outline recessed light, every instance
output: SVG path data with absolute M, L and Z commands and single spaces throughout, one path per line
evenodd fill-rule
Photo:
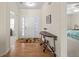
M 29 6 L 35 6 L 35 3 L 31 2 L 27 2 L 25 3 L 24 4 L 24 5 Z

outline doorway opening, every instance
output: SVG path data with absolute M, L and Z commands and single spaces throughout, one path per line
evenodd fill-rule
M 14 46 L 15 46 L 16 39 L 15 38 L 15 13 L 12 11 L 10 11 L 10 48 Z

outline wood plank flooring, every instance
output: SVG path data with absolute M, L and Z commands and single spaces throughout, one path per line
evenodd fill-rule
M 33 43 L 31 42 L 31 43 L 26 43 L 26 42 L 24 42 L 22 40 L 20 41 L 20 40 L 16 41 L 16 44 L 13 47 L 12 46 L 10 52 L 8 54 L 3 57 L 52 57 L 52 55 L 50 51 L 46 50 L 46 52 L 43 52 L 43 47 L 42 46 L 40 46 L 40 42 L 38 41 L 37 42 L 33 42 Z M 22 41 L 22 42 L 21 41 Z

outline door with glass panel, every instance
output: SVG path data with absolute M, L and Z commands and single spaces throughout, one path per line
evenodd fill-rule
M 15 36 L 15 13 L 12 11 L 10 11 L 10 48 L 14 46 L 16 41 Z

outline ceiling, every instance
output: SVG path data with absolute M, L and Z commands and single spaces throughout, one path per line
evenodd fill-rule
M 44 2 L 32 2 L 35 3 L 35 6 L 28 6 L 23 4 L 27 2 L 17 2 L 18 7 L 22 9 L 39 9 L 43 6 Z
M 79 12 L 79 2 L 67 2 L 67 14 L 71 14 L 74 13 Z
M 35 3 L 35 6 L 31 6 L 23 5 L 28 2 L 17 2 L 18 7 L 21 9 L 40 9 L 43 5 L 45 2 L 32 2 Z M 67 2 L 67 14 L 71 14 L 77 12 L 79 12 L 79 2 Z

